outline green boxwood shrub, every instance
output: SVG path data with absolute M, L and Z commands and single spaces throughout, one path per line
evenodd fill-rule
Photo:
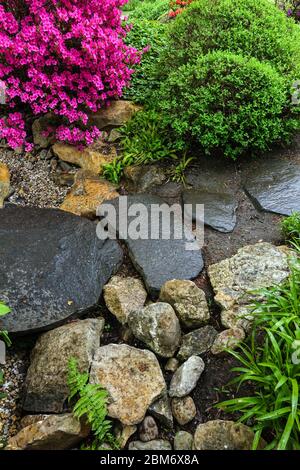
M 130 18 L 136 19 L 140 19 L 157 20 L 165 14 L 169 12 L 170 8 L 170 0 L 143 0 L 129 2 L 126 8 L 124 8 L 124 11 L 129 13 Z
M 168 46 L 168 53 L 161 59 L 160 70 L 168 73 L 172 69 L 191 61 L 195 62 L 199 56 L 215 49 L 227 50 L 241 55 L 254 57 L 262 61 L 268 61 L 280 71 L 286 74 L 291 74 L 296 79 L 300 79 L 300 29 L 293 19 L 287 17 L 285 13 L 281 11 L 269 0 L 196 0 L 172 22 L 169 29 Z
M 160 84 L 160 78 L 156 73 L 156 69 L 159 59 L 163 53 L 166 46 L 166 33 L 167 25 L 151 20 L 136 20 L 133 22 L 133 26 L 126 38 L 126 43 L 131 45 L 140 51 L 144 51 L 141 59 L 141 63 L 135 67 L 135 71 L 131 80 L 130 87 L 125 90 L 125 98 L 131 99 L 139 103 L 145 103 L 150 94 L 153 94 Z
M 284 77 L 269 64 L 261 62 L 254 58 L 245 57 L 222 51 L 216 51 L 200 57 L 194 62 L 181 67 L 170 74 L 161 87 L 156 108 L 161 110 L 164 124 L 172 133 L 176 147 L 183 148 L 194 143 L 206 153 L 219 152 L 234 159 L 246 151 L 264 151 L 272 144 L 278 141 L 286 141 L 294 130 L 299 128 L 298 107 L 291 105 L 290 92 Z

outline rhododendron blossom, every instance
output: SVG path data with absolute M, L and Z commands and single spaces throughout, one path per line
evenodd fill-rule
M 125 44 L 126 28 L 122 24 L 120 7 L 128 0 L 0 0 L 0 79 L 6 86 L 6 107 L 0 106 L 6 116 L 0 119 L 0 138 L 5 138 L 10 146 L 14 148 L 22 146 L 26 140 L 26 131 L 25 116 L 31 115 L 39 116 L 49 112 L 62 118 L 62 125 L 55 130 L 57 139 L 75 143 L 83 142 L 89 144 L 100 135 L 98 129 L 86 127 L 88 120 L 88 113 L 97 111 L 108 104 L 111 99 L 121 96 L 123 88 L 128 85 L 134 66 L 140 59 L 140 54 L 133 48 Z

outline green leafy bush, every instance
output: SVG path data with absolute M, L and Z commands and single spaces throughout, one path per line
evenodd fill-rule
M 169 12 L 170 8 L 169 9 L 170 0 L 132 0 L 127 6 L 124 11 L 130 12 L 130 19 L 135 18 L 133 19 L 138 19 L 157 20 L 163 15 Z
M 166 33 L 167 25 L 156 21 L 146 20 L 135 20 L 132 28 L 126 38 L 126 42 L 140 51 L 144 51 L 141 59 L 141 63 L 135 67 L 135 71 L 131 79 L 130 87 L 125 90 L 124 97 L 139 103 L 146 103 L 149 95 L 153 95 L 159 86 L 160 82 L 160 78 L 157 74 L 157 64 L 166 46 Z
M 67 381 L 69 389 L 69 401 L 76 397 L 79 397 L 73 409 L 73 415 L 79 419 L 85 418 L 90 425 L 95 437 L 94 441 L 91 446 L 92 450 L 98 450 L 102 448 L 103 444 L 108 444 L 113 448 L 117 448 L 118 446 L 114 436 L 111 434 L 111 421 L 106 419 L 107 411 L 108 393 L 101 385 L 88 383 L 89 379 L 89 373 L 79 373 L 77 362 L 75 358 L 70 358 L 68 365 L 68 379 Z
M 200 55 L 216 49 L 228 51 L 250 57 L 254 57 L 262 61 L 268 61 L 280 71 L 292 76 L 295 80 L 299 79 L 300 57 L 300 30 L 293 19 L 289 18 L 273 4 L 268 0 L 197 0 L 171 23 L 168 41 L 168 52 L 162 59 L 160 68 L 168 70 L 190 62 L 195 62 Z
M 222 51 L 216 51 L 200 57 L 195 63 L 182 66 L 175 72 L 171 73 L 162 85 L 159 94 L 157 105 L 162 111 L 162 119 L 165 126 L 170 128 L 177 147 L 182 148 L 193 143 L 201 146 L 202 150 L 208 154 L 219 151 L 228 157 L 235 158 L 247 151 L 264 151 L 272 144 L 280 140 L 286 141 L 294 130 L 299 128 L 298 107 L 289 105 L 289 90 L 283 77 L 267 63 L 262 63 L 254 58 L 249 58 Z

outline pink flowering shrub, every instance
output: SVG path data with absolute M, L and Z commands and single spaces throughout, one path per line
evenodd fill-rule
M 88 112 L 94 112 L 107 105 L 111 99 L 122 95 L 122 89 L 129 84 L 133 65 L 139 62 L 140 54 L 133 48 L 125 44 L 126 31 L 122 25 L 120 7 L 128 1 L 125 0 L 0 0 L 0 83 L 5 84 L 6 106 L 0 105 L 4 117 L 0 118 L 0 138 L 5 138 L 13 149 L 25 145 L 28 151 L 32 145 L 26 141 L 26 115 L 40 116 L 49 112 L 62 118 L 62 125 L 55 129 L 56 138 L 73 143 L 92 143 L 100 134 L 98 128 L 87 128 Z

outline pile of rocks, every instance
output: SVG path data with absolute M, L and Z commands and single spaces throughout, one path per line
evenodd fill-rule
M 241 320 L 240 306 L 249 313 L 249 307 L 257 297 L 255 289 L 283 281 L 288 275 L 288 253 L 286 248 L 277 248 L 268 244 L 259 244 L 242 249 L 232 258 L 213 266 L 209 270 L 217 301 L 226 313 L 230 307 L 231 317 L 237 321 L 229 328 L 219 333 L 211 324 L 210 312 L 205 294 L 194 282 L 187 280 L 171 280 L 162 285 L 157 303 L 148 300 L 148 294 L 142 282 L 137 278 L 113 276 L 104 287 L 104 300 L 107 307 L 125 329 L 130 330 L 129 338 L 133 335 L 146 349 L 132 346 L 121 341 L 117 344 L 100 345 L 105 323 L 103 318 L 79 320 L 41 334 L 31 354 L 31 361 L 26 378 L 23 408 L 28 414 L 22 423 L 23 428 L 18 434 L 9 440 L 8 449 L 67 448 L 74 446 L 88 435 L 89 431 L 84 424 L 74 420 L 67 404 L 68 390 L 67 385 L 68 361 L 71 356 L 77 358 L 80 369 L 90 371 L 90 383 L 100 384 L 107 389 L 109 396 L 108 415 L 115 421 L 115 432 L 122 446 L 132 450 L 143 449 L 174 449 L 178 450 L 195 449 L 250 449 L 254 433 L 246 426 L 229 421 L 217 420 L 198 425 L 194 434 L 185 430 L 185 426 L 193 421 L 197 414 L 197 405 L 191 395 L 196 386 L 201 386 L 201 376 L 205 369 L 205 358 L 207 354 L 223 354 L 227 347 L 236 348 L 245 336 L 245 325 Z M 173 436 L 173 440 L 166 439 L 166 432 Z M 250 252 L 254 263 L 250 263 Z

